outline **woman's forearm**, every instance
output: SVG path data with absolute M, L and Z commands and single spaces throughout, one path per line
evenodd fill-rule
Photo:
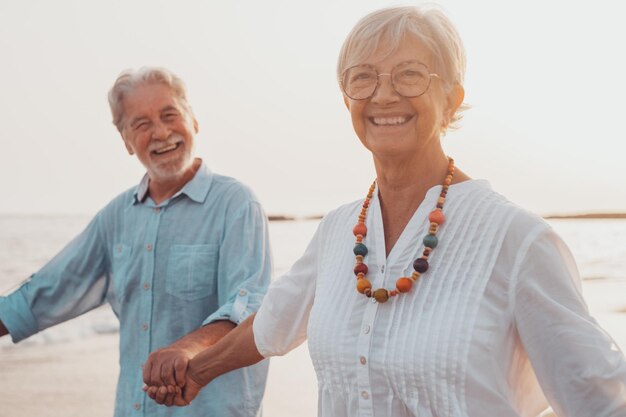
M 259 352 L 254 341 L 253 328 L 254 315 L 252 315 L 230 332 L 217 343 L 201 352 L 190 361 L 187 376 L 202 386 L 206 385 L 218 376 L 236 369 L 252 365 L 264 359 L 264 358 Z

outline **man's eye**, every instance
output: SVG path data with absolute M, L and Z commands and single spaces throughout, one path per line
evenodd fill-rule
M 149 124 L 146 122 L 141 122 L 135 126 L 135 130 L 145 130 L 148 126 Z

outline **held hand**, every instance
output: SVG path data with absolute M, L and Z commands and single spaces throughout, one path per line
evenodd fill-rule
M 186 383 L 182 389 L 178 386 L 149 386 L 145 385 L 143 389 L 149 397 L 159 404 L 170 406 L 185 406 L 190 404 L 193 399 L 195 399 L 198 394 L 203 387 L 204 386 L 194 380 L 193 373 L 188 372 Z
M 192 353 L 184 349 L 172 347 L 167 347 L 151 353 L 143 368 L 143 376 L 144 382 L 147 386 L 152 387 L 171 386 L 173 390 L 174 387 L 183 388 L 186 382 L 186 374 L 189 361 L 192 357 Z
M 179 386 L 168 386 L 144 386 L 143 389 L 149 397 L 159 404 L 167 406 L 184 406 L 189 405 L 190 402 L 186 401 L 183 397 L 183 391 Z

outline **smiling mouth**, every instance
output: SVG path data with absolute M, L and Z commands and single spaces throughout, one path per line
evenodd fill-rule
M 394 126 L 401 125 L 406 123 L 414 117 L 412 116 L 396 116 L 392 117 L 370 117 L 369 120 L 372 123 L 377 126 Z
M 179 142 L 165 147 L 152 151 L 152 153 L 158 155 L 162 155 L 169 152 L 176 150 L 180 146 L 181 142 Z

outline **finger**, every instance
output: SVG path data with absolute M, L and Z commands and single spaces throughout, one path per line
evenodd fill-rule
M 176 391 L 174 387 L 170 385 L 168 386 L 167 387 L 168 393 L 166 396 L 164 403 L 165 406 L 170 407 L 173 405 L 175 397 L 175 393 Z
M 172 363 L 168 361 L 163 363 L 161 369 L 161 379 L 164 385 L 172 386 L 176 385 L 175 370 L 176 362 Z
M 183 398 L 186 403 L 187 401 L 187 404 L 191 404 L 192 400 L 197 396 L 202 386 L 197 384 L 193 379 L 190 379 L 189 381 L 183 389 Z
M 156 394 L 158 390 L 158 387 L 153 386 L 149 386 L 151 387 L 148 387 L 147 394 L 151 399 L 156 400 Z
M 160 360 L 155 360 L 152 366 L 149 385 L 151 385 L 160 386 L 165 385 L 162 380 L 161 376 L 163 364 L 163 360 L 162 359 Z
M 157 391 L 155 401 L 159 404 L 164 404 L 164 402 L 168 392 L 166 387 L 164 386 L 160 386 Z
M 183 387 L 186 382 L 186 376 L 189 359 L 184 357 L 180 357 L 175 360 L 174 364 L 175 380 L 175 384 L 179 387 Z
M 152 356 L 151 354 L 143 367 L 143 378 L 144 382 L 148 385 L 152 385 L 150 382 L 150 378 L 153 360 L 152 362 Z

